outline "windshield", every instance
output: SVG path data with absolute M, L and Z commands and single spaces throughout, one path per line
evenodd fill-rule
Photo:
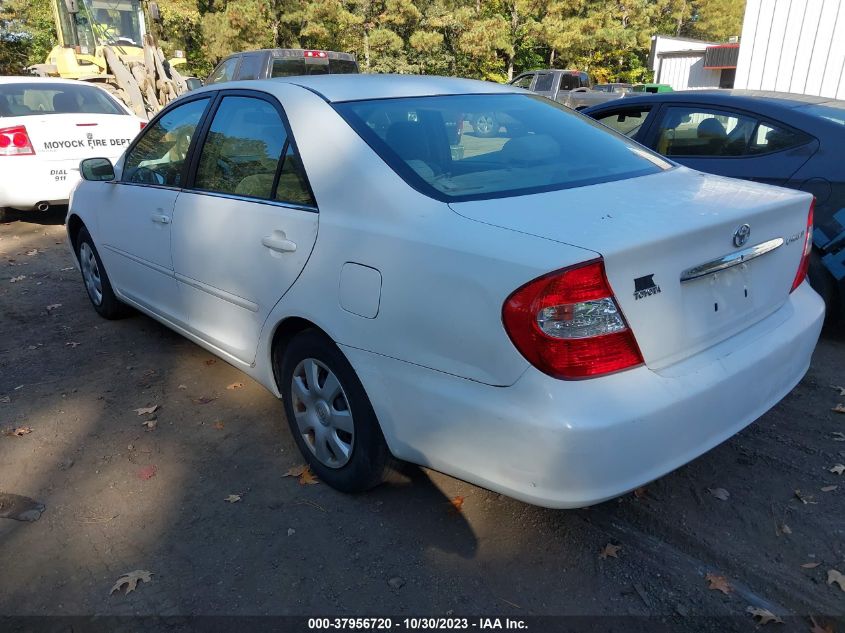
M 508 94 L 422 97 L 336 103 L 336 109 L 392 169 L 416 189 L 436 199 L 454 201 L 504 197 L 587 185 L 655 173 L 670 168 L 672 164 L 625 138 L 559 104 L 535 95 Z
M 40 83 L 0 84 L 0 116 L 24 116 L 49 114 L 81 113 L 126 115 L 125 111 L 107 94 L 102 90 L 92 86 L 57 83 Z
M 65 1 L 59 0 L 56 4 L 59 16 L 59 23 L 63 45 L 68 46 L 79 45 L 85 54 L 92 54 L 97 46 L 108 45 L 141 46 L 144 29 L 143 18 L 138 0 L 82 0 L 76 4 L 77 13 L 69 13 Z
M 799 109 L 841 125 L 845 126 L 845 101 L 829 101 L 818 104 L 810 104 L 798 107 Z

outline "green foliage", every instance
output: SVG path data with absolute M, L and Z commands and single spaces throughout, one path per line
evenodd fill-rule
M 178 49 L 187 53 L 190 72 L 205 77 L 218 61 L 232 52 L 267 47 L 303 47 L 355 52 L 363 71 L 454 75 L 504 81 L 526 69 L 552 66 L 576 68 L 589 72 L 596 81 L 641 81 L 649 79 L 646 62 L 652 34 L 682 35 L 721 42 L 741 31 L 745 0 L 158 0 L 164 23 L 154 31 L 167 55 Z M 0 0 L 0 72 L 18 72 L 28 64 L 42 62 L 56 41 L 49 0 Z

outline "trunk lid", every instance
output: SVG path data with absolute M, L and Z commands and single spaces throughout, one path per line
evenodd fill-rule
M 449 204 L 454 211 L 470 219 L 592 250 L 603 257 L 609 282 L 650 368 L 658 370 L 708 348 L 763 319 L 786 301 L 801 258 L 811 196 L 804 193 L 705 174 L 680 167 L 660 174 L 529 196 Z M 705 273 L 702 266 L 766 243 L 772 250 L 726 269 Z M 746 241 L 737 247 L 733 241 L 735 232 L 746 223 L 751 229 Z M 683 274 L 693 278 L 682 282 Z
M 0 127 L 7 127 L 19 125 L 25 126 L 36 156 L 44 160 L 80 160 L 91 157 L 104 157 L 116 160 L 140 130 L 140 120 L 129 115 L 69 113 L 67 114 L 49 114 L 4 118 L 0 119 Z

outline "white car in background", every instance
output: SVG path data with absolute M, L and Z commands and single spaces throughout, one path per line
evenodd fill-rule
M 774 406 L 805 374 L 825 316 L 823 302 L 805 281 L 811 238 L 813 197 L 805 193 L 704 174 L 677 165 L 559 104 L 510 86 L 438 77 L 329 75 L 229 83 L 202 88 L 178 99 L 156 117 L 115 165 L 104 159 L 86 159 L 67 216 L 68 236 L 94 309 L 112 319 L 132 305 L 216 354 L 281 396 L 294 440 L 320 479 L 343 491 L 360 491 L 380 483 L 391 456 L 430 467 L 525 501 L 551 507 L 585 506 L 629 491 L 684 464 L 730 437 Z M 466 113 L 495 112 L 512 124 L 490 139 L 468 129 Z
M 0 77 L 0 221 L 6 208 L 46 211 L 51 205 L 66 204 L 71 190 L 79 180 L 79 163 L 82 158 L 100 156 L 116 160 L 145 124 L 116 99 L 102 88 L 79 81 L 46 78 L 14 77 Z

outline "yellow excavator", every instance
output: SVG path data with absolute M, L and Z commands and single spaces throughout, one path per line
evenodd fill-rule
M 145 118 L 155 113 L 169 101 L 193 87 L 198 80 L 180 75 L 176 67 L 187 63 L 182 55 L 166 61 L 147 25 L 160 22 L 159 8 L 155 2 L 132 0 L 51 0 L 59 42 L 49 54 L 45 63 L 32 66 L 30 70 L 38 75 L 75 79 L 100 83 L 124 102 L 140 117 Z

